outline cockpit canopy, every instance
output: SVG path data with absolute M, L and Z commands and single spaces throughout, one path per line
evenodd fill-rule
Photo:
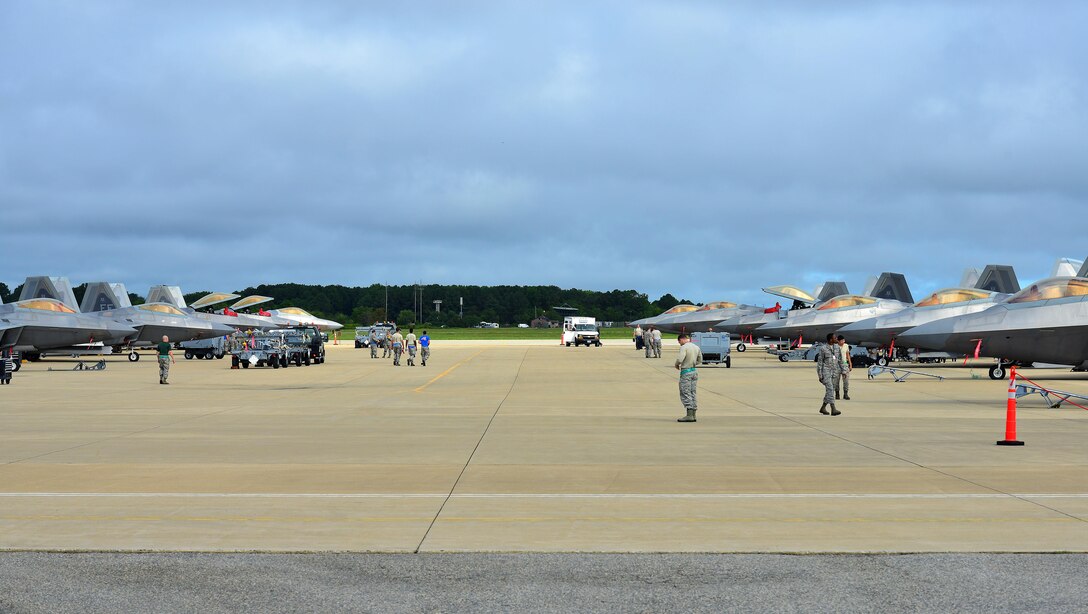
M 137 306 L 137 308 L 146 311 L 151 311 L 171 315 L 180 316 L 184 316 L 185 314 L 175 307 L 171 305 L 163 303 L 149 303 L 147 304 L 142 304 Z
M 33 310 L 72 314 L 76 314 L 77 312 L 58 300 L 45 298 L 33 299 L 18 301 L 14 304 L 20 307 Z
M 925 307 L 937 305 L 942 305 L 958 303 L 984 299 L 992 297 L 994 293 L 988 291 L 971 288 L 947 288 L 935 292 L 926 298 L 914 304 L 914 307 Z
M 1082 296 L 1088 295 L 1088 278 L 1072 277 L 1057 277 L 1043 280 L 1032 284 L 1015 295 L 1006 302 L 1011 303 L 1023 303 Z
M 688 304 L 681 304 L 673 307 L 664 312 L 664 314 L 672 314 L 685 313 L 695 311 L 699 308 L 695 306 Z
M 313 318 L 312 314 L 311 314 L 300 308 L 294 307 L 290 307 L 277 310 L 277 314 L 283 314 L 295 316 L 301 316 Z
M 810 304 L 815 303 L 817 299 L 806 292 L 794 286 L 786 285 L 780 285 L 763 288 L 764 292 L 784 298 Z
M 733 308 L 737 306 L 736 303 L 731 302 L 727 301 L 718 301 L 709 303 L 698 309 L 698 311 L 707 311 L 720 309 Z
M 857 295 L 841 295 L 829 299 L 816 308 L 819 310 L 826 310 L 863 305 L 872 304 L 876 302 L 876 298 Z

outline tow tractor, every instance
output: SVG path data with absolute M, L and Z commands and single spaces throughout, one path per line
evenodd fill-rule
M 267 366 L 277 369 L 281 367 L 281 362 L 286 363 L 284 339 L 282 333 L 263 332 L 252 334 L 248 336 L 237 334 L 231 337 L 231 345 L 232 363 L 243 368 Z
M 562 343 L 569 348 L 572 344 L 576 347 L 580 345 L 601 347 L 600 335 L 595 318 L 590 317 L 572 316 L 567 316 L 564 320 L 564 326 L 562 338 Z

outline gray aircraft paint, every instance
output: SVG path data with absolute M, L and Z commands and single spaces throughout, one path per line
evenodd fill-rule
M 829 334 L 835 333 L 844 326 L 863 319 L 894 313 L 910 307 L 914 301 L 903 274 L 886 272 L 881 274 L 869 298 L 877 299 L 872 302 L 835 308 L 828 308 L 835 301 L 850 301 L 854 295 L 844 295 L 824 301 L 813 308 L 761 326 L 755 332 L 761 336 L 769 338 L 822 340 Z
M 687 332 L 706 332 L 715 327 L 717 323 L 735 316 L 763 313 L 764 308 L 750 305 L 734 305 L 736 306 L 712 309 L 701 309 L 691 312 L 677 314 L 669 318 L 659 320 L 655 326 L 664 332 L 674 333 Z
M 68 279 L 64 277 L 31 276 L 26 278 L 19 296 L 20 301 L 38 298 L 52 298 L 61 302 L 70 308 L 78 311 L 80 308 L 75 298 L 73 289 Z
M 1012 267 L 1005 265 L 987 265 L 977 278 L 974 287 L 965 290 L 979 290 L 988 292 L 987 296 L 973 300 L 952 303 L 921 306 L 917 304 L 895 313 L 864 319 L 845 326 L 836 332 L 846 337 L 848 343 L 873 348 L 890 346 L 893 341 L 900 347 L 913 347 L 898 338 L 903 332 L 920 325 L 945 318 L 980 312 L 1009 297 L 1021 288 Z M 956 292 L 962 288 L 948 288 L 937 293 Z
M 119 283 L 93 282 L 88 284 L 82 301 L 80 305 L 80 311 L 84 313 L 90 313 L 131 307 L 131 301 L 124 285 Z
M 698 308 L 697 306 L 689 304 L 679 304 L 655 316 L 640 319 L 628 323 L 629 328 L 630 327 L 640 326 L 645 327 L 649 325 L 653 325 L 660 321 L 680 314 L 672 311 L 678 307 L 690 307 L 695 308 L 687 312 L 688 314 Z
M 230 326 L 237 330 L 269 330 L 284 326 L 286 322 L 278 321 L 246 315 L 230 316 L 219 314 L 201 312 L 187 306 L 179 286 L 156 285 L 149 289 L 148 298 L 149 302 L 153 298 L 158 302 L 163 302 L 177 307 L 186 314 L 214 323 Z
M 289 307 L 269 311 L 274 319 L 275 318 L 288 321 L 292 325 L 311 325 L 323 330 L 331 330 L 335 331 L 344 328 L 341 323 L 326 319 L 317 317 L 298 308 Z M 284 311 L 298 309 L 304 314 L 293 314 Z
M 24 351 L 40 351 L 98 342 L 110 345 L 122 343 L 127 337 L 135 335 L 137 331 L 133 327 L 93 315 L 29 308 L 37 301 L 51 301 L 72 309 L 60 301 L 46 297 L 18 301 L 0 306 L 0 348 Z
M 787 293 L 775 291 L 783 286 L 773 286 L 762 288 L 763 291 L 778 297 L 794 301 L 793 307 L 776 312 L 766 313 L 758 313 L 736 316 L 718 323 L 713 327 L 716 331 L 729 333 L 733 336 L 745 337 L 754 336 L 756 331 L 767 324 L 779 322 L 792 316 L 810 311 L 812 307 L 799 307 L 803 304 L 809 305 L 821 302 L 839 295 L 849 294 L 846 283 L 842 281 L 826 281 L 815 289 L 812 296 L 816 303 L 806 303 Z
M 1088 295 L 1083 295 L 1026 302 L 1012 302 L 1035 288 L 1071 280 L 1088 286 L 1088 277 L 1061 277 L 1040 280 L 1010 299 L 980 312 L 942 319 L 912 328 L 899 335 L 900 342 L 908 346 L 974 356 L 977 347 L 981 356 L 990 356 L 1009 361 L 1039 362 L 1088 367 Z
M 171 305 L 163 303 L 147 303 L 132 307 L 125 286 L 119 283 L 99 282 L 89 282 L 82 306 L 91 308 L 88 314 L 136 329 L 136 333 L 123 340 L 125 344 L 145 345 L 160 341 L 164 335 L 176 342 L 211 338 L 230 334 L 235 329 L 194 318 L 185 314 Z M 37 293 L 72 287 L 65 278 L 48 278 L 55 282 L 50 286 L 39 283 Z M 47 297 L 62 300 L 57 296 Z M 61 279 L 64 283 L 55 283 Z

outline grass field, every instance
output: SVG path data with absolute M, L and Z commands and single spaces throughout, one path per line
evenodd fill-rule
M 510 327 L 494 329 L 460 328 L 428 328 L 431 338 L 453 340 L 522 340 L 553 339 L 558 342 L 562 329 L 526 329 Z M 630 340 L 633 332 L 628 328 L 601 328 L 601 339 L 610 340 L 621 339 Z M 354 339 L 354 329 L 346 328 L 341 332 L 341 339 Z M 421 329 L 416 329 L 418 335 Z

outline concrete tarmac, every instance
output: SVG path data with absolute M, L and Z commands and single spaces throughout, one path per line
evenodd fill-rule
M 1014 612 L 1075 613 L 1088 611 L 1088 589 L 1082 579 L 1088 571 L 1088 555 L 929 554 L 925 555 L 747 555 L 433 554 L 411 555 L 361 554 L 250 554 L 150 553 L 0 553 L 0 611 L 13 613 L 218 612 L 666 612 Z
M 331 552 L 742 552 L 797 553 L 1088 552 L 1088 412 L 1069 405 L 1049 410 L 1037 396 L 1020 401 L 1019 449 L 993 445 L 1004 433 L 1006 384 L 986 379 L 984 363 L 910 367 L 947 376 L 945 382 L 919 378 L 896 384 L 888 375 L 869 381 L 857 370 L 841 417 L 818 415 L 821 392 L 812 363 L 782 363 L 760 351 L 733 354 L 733 368 L 700 368 L 698 423 L 681 425 L 672 343 L 661 360 L 646 359 L 628 343 L 613 342 L 602 348 L 567 348 L 552 344 L 451 343 L 437 335 L 428 367 L 396 367 L 348 344 L 331 347 L 327 365 L 231 371 L 227 360 L 178 360 L 167 387 L 158 385 L 155 360 L 112 359 L 104 372 L 47 371 L 73 365 L 63 360 L 26 364 L 0 395 L 0 550 L 50 550 Z M 1059 370 L 1031 370 L 1027 376 L 1058 389 L 1088 393 L 1088 377 Z

